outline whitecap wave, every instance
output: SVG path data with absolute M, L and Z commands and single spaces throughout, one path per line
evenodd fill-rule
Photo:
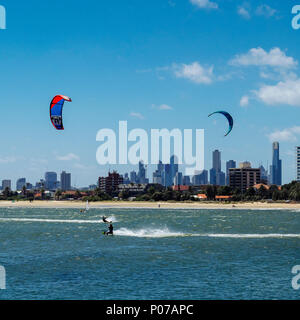
M 145 238 L 154 238 L 175 237 L 180 237 L 184 236 L 184 233 L 178 232 L 173 232 L 168 229 L 169 228 L 156 229 L 152 229 L 148 228 L 136 230 L 131 230 L 126 228 L 122 228 L 120 229 L 115 231 L 114 234 L 120 236 L 134 237 Z
M 300 238 L 300 234 L 278 234 L 275 233 L 271 234 L 195 234 L 191 236 L 195 236 L 204 237 L 223 238 L 267 238 Z

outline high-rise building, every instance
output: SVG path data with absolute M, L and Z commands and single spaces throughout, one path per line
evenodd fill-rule
M 144 164 L 143 161 L 140 161 L 139 164 L 139 170 L 137 178 L 137 182 L 141 184 L 148 184 L 149 182 L 149 181 L 146 177 L 146 169 Z
M 56 190 L 57 188 L 57 173 L 55 172 L 46 172 L 45 175 L 45 189 L 48 190 Z
M 130 184 L 130 181 L 128 173 L 125 173 L 124 175 L 124 179 L 123 183 L 126 184 Z
M 173 155 L 173 157 L 172 155 L 170 159 L 171 175 L 172 181 L 174 184 L 174 178 L 176 177 L 176 173 L 177 174 L 179 169 L 178 160 L 177 156 Z M 177 183 L 176 185 L 178 185 Z
M 208 183 L 208 171 L 206 170 L 202 170 L 204 171 L 196 171 L 194 176 L 192 177 L 192 181 L 193 185 L 207 185 Z
M 154 173 L 153 171 L 153 182 L 154 184 L 158 184 L 163 185 L 163 168 L 164 168 L 162 163 L 160 160 L 159 163 L 157 167 L 157 169 Z
M 71 190 L 71 173 L 66 173 L 64 170 L 61 174 L 60 188 L 65 191 Z
M 175 187 L 177 184 L 177 186 L 179 185 L 183 185 L 183 176 L 181 172 L 176 172 L 174 179 L 174 183 Z
M 22 191 L 23 187 L 26 186 L 26 178 L 21 178 L 17 180 L 16 185 L 16 190 L 18 191 Z
M 262 164 L 259 168 L 261 172 L 261 183 L 268 184 L 269 180 L 268 176 L 268 172 L 264 167 Z
M 272 151 L 273 155 L 272 160 L 272 179 L 271 184 L 280 185 L 282 184 L 282 162 L 279 158 L 279 144 L 278 142 L 274 142 L 272 146 Z
M 2 190 L 6 190 L 4 189 L 9 188 L 11 191 L 11 180 L 2 180 Z
M 210 171 L 210 184 L 214 185 L 218 185 L 222 186 L 225 185 L 225 173 L 221 171 L 221 152 L 217 150 L 213 151 L 213 159 L 212 164 L 213 162 L 213 167 Z
M 172 176 L 171 165 L 169 164 L 165 164 L 164 167 L 163 178 L 163 182 L 165 187 L 169 187 L 172 186 L 173 182 L 172 180 Z
M 243 167 L 241 168 L 229 169 L 229 183 L 230 187 L 235 188 L 241 190 L 241 192 L 245 192 L 248 188 L 252 187 L 256 184 L 259 184 L 261 181 L 261 172 L 260 168 Z
M 190 176 L 184 176 L 183 179 L 183 185 L 188 186 L 191 184 Z
M 99 177 L 98 181 L 98 185 L 101 191 L 106 193 L 112 195 L 118 192 L 119 186 L 119 185 L 123 184 L 123 177 L 116 172 L 114 171 L 113 173 L 109 173 L 108 177 Z
M 234 160 L 230 160 L 226 162 L 226 185 L 229 185 L 229 169 L 236 168 L 236 162 Z
M 130 182 L 132 183 L 136 183 L 137 181 L 137 173 L 135 171 L 131 171 L 133 172 L 130 172 Z

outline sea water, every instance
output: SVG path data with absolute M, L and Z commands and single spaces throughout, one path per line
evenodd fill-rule
M 0 210 L 0 264 L 6 269 L 6 290 L 0 290 L 0 299 L 176 299 L 300 299 L 300 292 L 292 288 L 292 269 L 294 265 L 300 265 L 300 213 L 296 210 L 240 210 L 235 208 L 226 210 L 170 209 L 93 209 L 81 214 L 79 209 L 32 209 L 8 208 Z M 102 221 L 102 215 L 109 216 L 114 223 L 115 235 L 107 237 L 101 233 L 108 228 Z

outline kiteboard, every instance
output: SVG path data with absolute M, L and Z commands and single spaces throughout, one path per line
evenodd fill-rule
M 113 234 L 106 234 L 106 231 L 104 231 L 101 233 L 105 236 L 113 236 Z

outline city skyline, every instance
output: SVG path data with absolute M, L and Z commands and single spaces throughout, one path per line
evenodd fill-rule
M 195 170 L 194 175 L 186 176 L 180 171 L 180 167 L 177 163 L 177 157 L 172 155 L 168 164 L 165 164 L 160 160 L 156 170 L 152 171 L 152 181 L 150 178 L 150 174 L 147 170 L 149 166 L 140 161 L 138 165 L 138 171 L 133 170 L 130 172 L 119 172 L 125 183 L 135 183 L 144 184 L 155 183 L 167 187 L 175 185 L 204 185 L 209 184 L 222 186 L 229 185 L 229 170 L 237 168 L 237 161 L 233 160 L 225 160 L 226 166 L 225 172 L 222 171 L 221 151 L 215 149 L 212 153 L 211 169 L 199 171 Z M 58 180 L 58 175 L 55 171 L 45 172 L 44 179 L 41 179 L 34 185 L 28 182 L 26 178 L 18 178 L 16 182 L 16 190 L 21 190 L 25 184 L 29 189 L 42 187 L 49 190 L 59 189 L 68 190 L 72 188 L 79 189 L 94 186 L 98 183 L 90 183 L 85 186 L 76 186 L 71 184 L 71 173 L 67 173 L 64 169 L 60 175 L 60 180 Z M 273 155 L 272 162 L 269 173 L 262 165 L 254 167 L 260 169 L 261 178 L 261 182 L 271 184 L 281 185 L 282 172 L 282 160 L 279 159 L 280 155 L 278 142 L 272 142 Z M 252 167 L 252 162 L 246 161 L 242 161 L 238 163 L 240 167 Z M 2 190 L 4 190 L 3 185 L 7 186 L 12 185 L 12 180 L 6 179 L 2 179 Z M 298 164 L 299 153 L 300 147 L 296 147 L 296 151 L 295 160 L 297 166 Z M 297 173 L 293 180 L 299 180 L 299 176 Z M 118 171 L 110 169 L 108 173 Z M 99 181 L 99 176 L 94 179 Z M 276 167 L 277 171 L 273 168 Z

